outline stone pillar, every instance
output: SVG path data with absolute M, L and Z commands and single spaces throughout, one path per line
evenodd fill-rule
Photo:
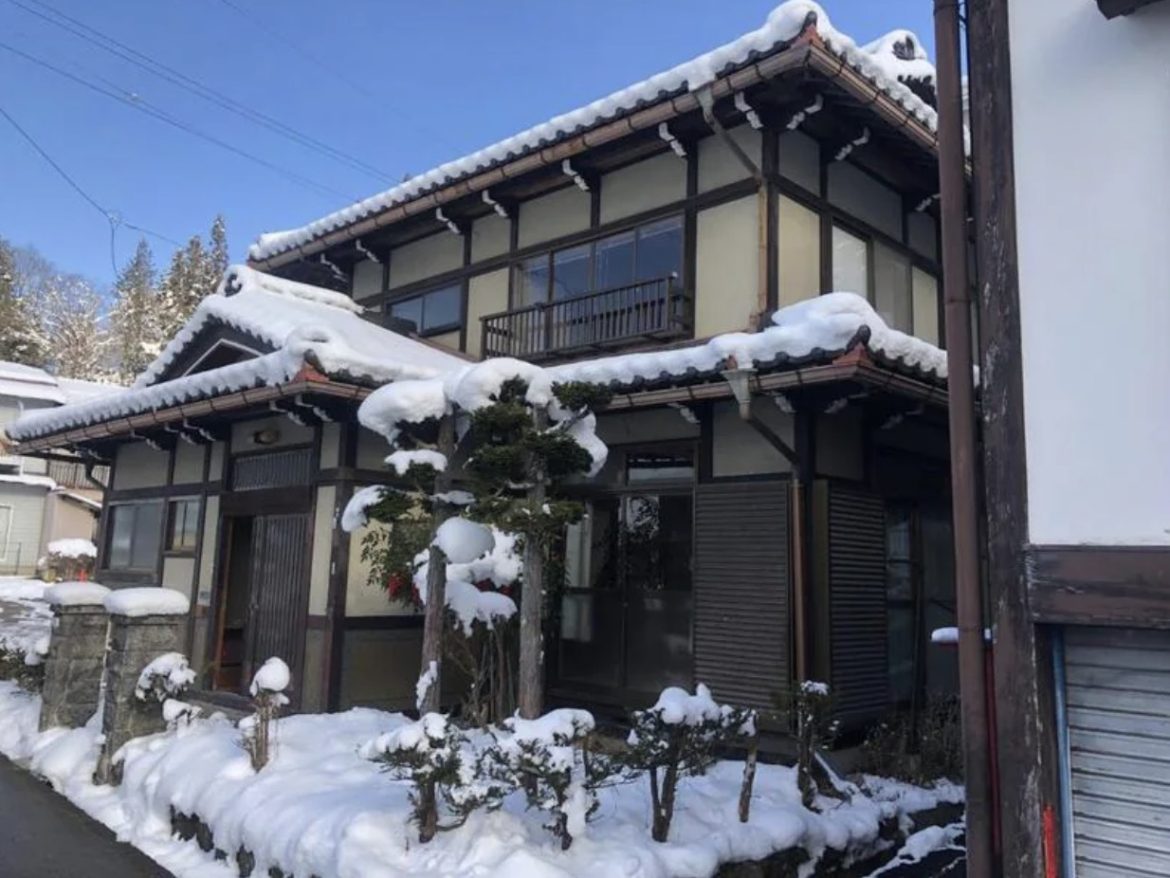
M 135 690 L 141 671 L 154 659 L 168 652 L 181 652 L 185 641 L 189 604 L 185 594 L 156 586 L 112 591 L 104 601 L 110 620 L 109 649 L 105 668 L 102 725 L 104 740 L 94 779 L 98 783 L 116 783 L 120 781 L 120 765 L 113 764 L 113 757 L 124 744 L 133 738 L 156 733 L 167 729 L 157 702 L 136 699 Z
M 108 617 L 103 602 L 109 590 L 97 584 L 76 582 L 58 584 L 47 589 L 46 596 L 53 610 L 54 618 L 48 655 L 46 659 L 39 727 L 41 731 L 53 727 L 77 728 L 85 725 L 98 707 L 107 639 Z

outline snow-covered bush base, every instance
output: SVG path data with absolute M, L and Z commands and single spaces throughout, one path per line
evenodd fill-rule
M 253 875 L 265 875 L 274 864 L 288 874 L 341 878 L 447 878 L 474 875 L 484 878 L 592 878 L 617 874 L 629 878 L 698 878 L 713 875 L 723 862 L 763 858 L 786 849 L 803 846 L 814 857 L 829 848 L 866 852 L 877 844 L 881 822 L 948 801 L 961 801 L 962 789 L 948 784 L 932 790 L 886 781 L 866 780 L 874 795 L 843 803 L 825 800 L 820 814 L 802 809 L 793 769 L 760 764 L 749 823 L 740 824 L 736 801 L 743 767 L 739 762 L 718 762 L 705 777 L 681 780 L 680 804 L 667 845 L 650 840 L 648 791 L 642 782 L 599 790 L 597 817 L 566 853 L 542 827 L 542 814 L 525 810 L 522 794 L 512 794 L 497 813 L 475 812 L 463 827 L 437 836 L 430 844 L 420 846 L 410 822 L 410 783 L 395 781 L 358 751 L 363 744 L 410 722 L 400 715 L 359 708 L 341 714 L 292 716 L 276 722 L 280 746 L 263 772 L 253 772 L 239 744 L 239 732 L 223 717 L 198 719 L 173 731 L 132 741 L 126 746 L 122 786 L 98 787 L 90 782 L 98 751 L 96 726 L 36 734 L 39 699 L 0 681 L 0 751 L 27 764 L 88 813 L 149 854 L 180 878 L 224 878 L 238 874 L 229 864 L 241 847 L 256 857 Z M 194 842 L 172 839 L 172 811 L 197 817 L 211 828 L 214 846 L 228 854 L 229 863 L 217 863 Z

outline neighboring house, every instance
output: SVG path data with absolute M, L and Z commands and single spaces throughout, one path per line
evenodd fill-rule
M 65 537 L 95 538 L 101 506 L 101 490 L 86 478 L 83 463 L 0 453 L 0 574 L 26 574 L 34 572 L 48 542 Z M 0 360 L 0 430 L 28 412 L 94 398 L 118 389 L 102 383 L 57 378 L 40 369 Z
M 447 372 L 482 356 L 509 355 L 550 364 L 561 376 L 608 382 L 616 395 L 598 423 L 611 452 L 604 472 L 579 488 L 591 515 L 566 536 L 564 582 L 548 652 L 550 697 L 617 711 L 649 701 L 664 685 L 706 681 L 720 698 L 769 709 L 795 679 L 827 679 L 847 730 L 954 686 L 950 656 L 926 649 L 930 628 L 953 624 L 944 358 L 940 351 L 933 73 L 914 37 L 901 31 L 862 49 L 801 2 L 780 8 L 764 28 L 712 53 L 291 232 L 265 236 L 131 389 L 111 400 L 28 418 L 9 431 L 24 451 L 81 448 L 114 466 L 98 575 L 105 584 L 163 583 L 193 596 L 190 652 L 211 685 L 235 690 L 272 653 L 289 659 L 302 707 L 413 706 L 421 620 L 368 582 L 359 542 L 336 525 L 355 488 L 386 480 L 384 439 L 357 426 L 354 411 L 371 387 L 396 378 Z M 892 329 L 859 297 L 815 298 L 831 290 L 857 290 Z M 784 313 L 787 326 L 771 326 L 774 311 L 811 300 Z
M 1170 452 L 1170 349 L 1165 340 L 1170 321 L 1170 77 L 1170 3 L 1144 0 L 995 0 L 968 6 L 971 103 L 984 351 L 983 388 L 987 507 L 991 511 L 988 580 L 995 588 L 995 644 L 1004 874 L 1013 878 L 1170 875 Z

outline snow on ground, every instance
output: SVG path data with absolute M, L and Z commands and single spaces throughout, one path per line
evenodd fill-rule
M 0 577 L 0 649 L 23 653 L 26 657 L 47 655 L 52 621 L 52 613 L 45 596 L 46 584 L 38 580 L 13 577 Z

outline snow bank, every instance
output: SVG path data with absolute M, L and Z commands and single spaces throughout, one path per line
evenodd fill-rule
M 53 618 L 52 612 L 45 596 L 47 589 L 44 583 L 36 580 L 16 578 L 0 578 L 0 650 L 22 654 L 26 664 L 35 665 L 40 663 L 49 650 Z
M 478 151 L 439 166 L 380 193 L 340 209 L 298 229 L 262 234 L 249 248 L 249 259 L 263 260 L 308 243 L 321 236 L 510 159 L 515 158 L 612 119 L 634 109 L 689 90 L 697 90 L 729 70 L 789 44 L 811 21 L 824 46 L 850 65 L 932 131 L 937 125 L 937 112 L 901 80 L 921 77 L 928 68 L 933 82 L 933 69 L 920 53 L 920 41 L 913 39 L 914 50 L 895 50 L 896 43 L 910 33 L 900 30 L 862 47 L 834 27 L 821 5 L 807 0 L 791 0 L 775 8 L 759 28 L 713 50 L 572 111 L 553 118 Z
M 83 558 L 97 558 L 97 548 L 93 542 L 87 539 L 77 538 L 65 538 L 52 541 L 47 544 L 46 550 L 48 555 L 55 555 L 61 557 L 78 559 Z
M 150 615 L 185 615 L 189 609 L 189 599 L 178 591 L 161 587 L 137 587 L 111 591 L 104 599 L 105 608 L 111 614 L 130 617 L 140 617 Z
M 490 528 L 482 524 L 460 517 L 452 517 L 443 522 L 436 531 L 433 544 L 439 548 L 450 561 L 456 564 L 467 564 L 491 552 L 494 545 L 494 538 Z
M 773 326 L 756 333 L 726 333 L 696 346 L 619 355 L 558 365 L 548 369 L 555 380 L 572 380 L 611 385 L 629 385 L 644 381 L 675 378 L 695 373 L 715 373 L 732 362 L 744 369 L 786 360 L 798 362 L 843 353 L 867 335 L 866 348 L 880 358 L 945 380 L 947 355 L 941 349 L 910 335 L 890 328 L 862 296 L 848 291 L 824 294 L 777 310 L 772 318 Z
M 105 586 L 92 582 L 62 582 L 47 588 L 45 592 L 45 598 L 51 606 L 70 606 L 93 605 L 103 606 L 105 599 L 110 592 Z
M 288 688 L 291 678 L 290 669 L 284 661 L 277 657 L 269 657 L 254 676 L 249 689 L 250 694 L 255 696 L 262 692 L 271 693 L 282 693 Z

